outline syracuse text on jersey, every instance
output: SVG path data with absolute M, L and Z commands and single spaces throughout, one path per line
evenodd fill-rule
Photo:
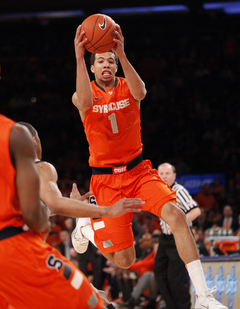
M 107 113 L 114 110 L 118 110 L 123 109 L 130 105 L 129 100 L 129 98 L 116 102 L 112 102 L 108 104 L 102 105 L 94 105 L 92 111 L 96 113 Z

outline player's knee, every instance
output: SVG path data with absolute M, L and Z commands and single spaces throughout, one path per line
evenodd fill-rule
M 128 256 L 121 258 L 118 262 L 118 267 L 125 269 L 131 268 L 129 267 L 133 264 L 134 260 L 134 259 Z
M 186 216 L 181 209 L 180 209 L 173 204 L 171 202 L 170 205 L 167 207 L 169 208 L 167 220 L 168 225 L 173 229 L 171 230 L 182 228 L 188 228 L 187 219 L 186 221 Z
M 131 248 L 126 249 L 119 252 L 115 255 L 115 264 L 119 267 L 124 269 L 128 269 L 131 266 L 135 259 L 135 251 Z

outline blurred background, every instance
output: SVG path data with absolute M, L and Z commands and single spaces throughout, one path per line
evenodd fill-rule
M 187 174 L 188 187 L 190 191 L 197 182 L 197 186 L 190 192 L 196 195 L 204 183 L 209 182 L 211 189 L 216 178 L 224 190 L 224 194 L 220 203 L 220 211 L 225 203 L 230 203 L 238 214 L 240 207 L 240 145 L 239 141 L 240 123 L 240 1 L 145 1 L 142 7 L 137 6 L 136 1 L 121 1 L 121 8 L 120 2 L 95 0 L 81 1 L 70 0 L 66 1 L 51 1 L 9 0 L 0 2 L 0 25 L 1 97 L 0 112 L 17 121 L 25 121 L 31 123 L 38 131 L 43 145 L 43 158 L 56 166 L 59 174 L 59 185 L 64 195 L 69 195 L 72 182 L 76 181 L 82 193 L 88 190 L 91 171 L 88 165 L 88 148 L 82 124 L 77 109 L 71 104 L 71 97 L 75 89 L 75 68 L 74 39 L 76 28 L 88 16 L 95 13 L 104 13 L 109 15 L 121 26 L 125 40 L 125 50 L 129 59 L 146 84 L 148 93 L 142 104 L 141 110 L 143 149 L 143 158 L 151 160 L 155 168 L 162 162 L 167 161 L 175 165 L 179 179 Z M 86 61 L 89 66 L 90 53 L 86 52 Z M 122 76 L 121 66 L 118 74 Z

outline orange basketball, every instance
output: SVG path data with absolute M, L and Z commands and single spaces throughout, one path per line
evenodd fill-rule
M 116 38 L 115 31 L 116 26 L 114 20 L 107 15 L 99 14 L 94 14 L 85 19 L 82 24 L 82 28 L 85 32 L 83 39 L 87 38 L 88 40 L 84 46 L 89 52 L 94 53 L 103 53 L 108 51 L 114 47 L 116 43 L 113 40 L 113 38 Z

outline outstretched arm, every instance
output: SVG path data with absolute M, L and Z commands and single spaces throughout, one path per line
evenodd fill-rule
M 114 49 L 114 50 L 117 54 L 121 63 L 122 68 L 129 88 L 132 95 L 137 102 L 137 103 L 145 98 L 147 92 L 144 83 L 136 71 L 127 58 L 127 57 L 124 51 L 124 38 L 121 29 L 119 25 L 116 25 L 116 34 L 117 38 L 113 40 L 117 43 Z
M 81 24 L 77 29 L 74 41 L 76 61 L 77 67 L 76 73 L 77 77 L 76 84 L 76 93 L 73 97 L 72 100 L 73 104 L 77 107 L 80 113 L 81 117 L 85 115 L 84 114 L 87 110 L 91 108 L 93 104 L 92 93 L 90 81 L 84 58 L 85 51 L 84 44 L 86 43 L 87 39 L 87 38 L 83 39 L 84 33 L 82 30 Z
M 45 162 L 41 162 L 36 165 L 38 169 L 40 177 L 40 196 L 41 198 L 51 211 L 51 215 L 55 214 L 72 217 L 114 217 L 120 216 L 128 212 L 141 212 L 141 206 L 145 203 L 138 199 L 125 199 L 121 200 L 112 206 L 106 207 L 101 207 L 96 205 L 88 204 L 80 200 L 72 199 L 65 197 L 63 197 L 57 185 L 57 174 L 56 170 L 52 164 Z

